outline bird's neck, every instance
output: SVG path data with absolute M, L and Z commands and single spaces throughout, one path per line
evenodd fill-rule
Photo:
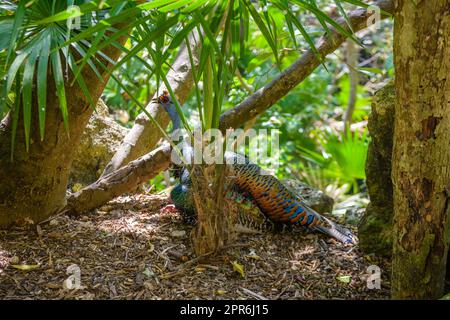
M 164 106 L 165 109 L 168 113 L 173 125 L 173 129 L 172 136 L 174 140 L 178 140 L 179 136 L 179 132 L 177 132 L 181 127 L 181 119 L 179 114 L 174 104 L 170 103 Z M 181 146 L 181 151 L 184 157 L 188 163 L 192 163 L 194 153 L 192 145 L 186 141 L 184 141 Z
M 176 109 L 175 105 L 172 103 L 169 104 L 165 106 L 165 108 L 168 113 L 173 125 L 173 131 L 177 130 L 181 128 L 181 120 L 177 110 Z

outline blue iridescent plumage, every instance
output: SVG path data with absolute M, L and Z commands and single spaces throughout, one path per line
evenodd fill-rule
M 257 165 L 247 160 L 241 155 L 227 151 L 224 156 L 227 164 L 230 166 L 231 176 L 235 178 L 232 182 L 234 191 L 232 192 L 244 193 L 250 197 L 250 201 L 255 203 L 261 213 L 259 217 L 256 213 L 257 220 L 263 223 L 267 220 L 277 224 L 299 225 L 319 231 L 337 239 L 342 242 L 353 244 L 356 242 L 356 238 L 350 230 L 338 225 L 315 211 L 306 205 L 300 195 L 293 193 L 275 177 L 271 175 L 263 174 L 262 169 Z M 195 210 L 189 173 L 186 169 L 183 169 L 180 179 L 180 184 L 175 187 L 171 192 L 171 198 L 177 208 L 188 216 L 195 217 Z M 179 128 L 180 120 L 174 106 L 171 102 L 169 97 L 165 102 L 160 102 L 167 110 L 172 120 L 175 129 Z

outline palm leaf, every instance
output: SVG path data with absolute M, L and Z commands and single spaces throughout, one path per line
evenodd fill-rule
M 254 21 L 257 25 L 267 42 L 271 48 L 274 55 L 275 61 L 276 59 L 277 64 L 279 64 L 279 60 L 277 44 L 276 43 L 272 37 L 267 26 L 266 25 L 262 20 L 259 14 L 256 10 L 252 3 L 248 0 L 243 0 L 248 10 Z
M 13 19 L 9 17 L 1 17 L 4 19 L 0 19 L 0 34 L 5 35 L 11 34 L 13 29 L 14 19 Z M 4 36 L 6 37 L 0 37 L 0 51 L 2 51 L 5 49 L 7 49 L 10 44 L 10 40 L 9 37 Z
M 197 1 L 192 1 L 192 3 L 188 6 L 185 8 L 181 9 L 181 12 L 184 13 L 191 13 L 211 0 L 195 0 Z
M 205 129 L 205 124 L 203 114 L 203 110 L 200 96 L 200 92 L 198 84 L 199 80 L 198 81 L 197 74 L 195 68 L 194 59 L 189 38 L 189 36 L 186 36 L 185 41 L 186 39 L 186 44 L 188 52 L 188 53 L 192 71 L 193 70 L 192 74 L 194 83 L 194 89 L 197 101 L 197 107 L 199 114 L 200 120 L 202 127 L 202 133 Z
M 57 22 L 75 18 L 98 10 L 103 9 L 109 8 L 115 4 L 122 2 L 128 2 L 125 0 L 110 0 L 106 3 L 105 1 L 101 0 L 93 0 L 79 6 L 79 10 L 62 10 L 57 13 L 39 20 L 33 23 L 35 25 L 46 25 Z M 105 5 L 100 5 L 103 3 Z
M 160 12 L 168 12 L 179 9 L 187 4 L 194 2 L 195 4 L 195 1 L 191 0 L 179 0 L 174 3 L 166 5 L 167 6 L 161 6 L 159 9 Z
M 48 35 L 43 37 L 41 51 L 39 56 L 39 60 L 37 74 L 38 103 L 39 126 L 40 132 L 40 137 L 43 141 L 45 134 L 45 125 L 46 109 L 47 87 L 47 82 L 48 64 L 50 52 L 51 38 L 49 33 Z
M 7 66 L 12 53 L 13 53 L 19 33 L 20 29 L 21 28 L 25 18 L 25 14 L 26 8 L 25 6 L 27 1 L 25 0 L 20 0 L 16 10 L 15 9 L 15 14 L 10 41 L 5 66 Z
M 340 13 L 344 18 L 348 26 L 352 33 L 354 33 L 351 23 L 346 12 L 343 7 L 341 3 L 341 0 L 334 0 L 335 3 Z
M 58 96 L 59 100 L 59 104 L 61 111 L 65 128 L 69 135 L 69 122 L 68 115 L 67 102 L 65 92 L 65 87 L 61 61 L 60 55 L 58 51 L 50 53 L 50 57 L 52 65 L 53 74 L 56 86 Z
M 30 52 L 30 50 L 24 50 L 18 55 L 16 57 L 10 67 L 7 74 L 6 91 L 8 94 L 11 89 L 14 80 L 19 69 L 22 65 L 22 64 L 28 56 Z
M 356 43 L 360 44 L 359 40 L 355 37 L 353 33 L 348 31 L 333 19 L 326 14 L 318 8 L 314 1 L 309 4 L 302 1 L 295 1 L 298 5 L 309 11 L 315 15 L 319 21 L 324 27 L 328 35 L 331 35 L 329 30 L 326 24 L 329 24 L 336 29 L 336 31 L 340 33 L 348 38 L 352 39 Z
M 30 137 L 31 117 L 32 95 L 33 78 L 35 69 L 36 60 L 39 50 L 33 50 L 29 56 L 26 63 L 24 68 L 23 79 L 23 113 L 24 125 L 25 137 L 26 149 L 28 152 L 29 148 Z
M 11 133 L 12 131 L 11 142 L 11 161 L 13 161 L 17 130 L 20 111 L 20 105 L 21 97 L 20 92 L 21 84 L 20 79 L 18 76 L 16 79 L 15 95 L 15 99 L 14 104 L 11 110 L 12 118 L 12 128 Z
M 158 38 L 165 34 L 171 27 L 175 25 L 178 20 L 179 16 L 176 15 L 166 20 L 165 25 L 161 26 L 156 30 L 152 30 L 152 32 L 148 34 L 143 38 L 142 38 L 140 43 L 133 47 L 133 49 L 128 52 L 120 61 L 115 64 L 113 68 L 111 68 L 110 73 L 115 70 L 120 66 L 134 57 L 139 52 L 153 41 Z

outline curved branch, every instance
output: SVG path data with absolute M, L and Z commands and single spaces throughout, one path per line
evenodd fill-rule
M 82 213 L 96 208 L 104 204 L 120 195 L 135 189 L 139 186 L 155 176 L 160 172 L 166 169 L 170 165 L 171 149 L 170 144 L 165 144 L 160 147 L 145 155 L 131 162 L 110 174 L 106 175 L 95 182 L 70 196 L 67 200 L 67 204 L 62 212 L 74 215 L 78 215 Z
M 162 134 L 154 124 L 148 117 L 145 112 L 141 112 L 136 118 L 133 126 L 124 139 L 111 160 L 106 166 L 102 175 L 103 177 L 111 173 L 135 159 L 143 155 L 154 148 L 158 141 L 162 138 Z M 192 69 L 198 63 L 196 55 L 200 46 L 198 32 L 194 31 L 189 35 L 189 43 L 194 59 L 194 66 L 191 65 L 187 44 L 183 44 L 172 66 L 167 75 L 167 78 L 180 103 L 185 103 L 193 84 Z M 152 101 L 146 106 L 146 111 L 164 128 L 166 128 L 170 120 L 164 109 L 157 103 Z M 166 89 L 164 85 L 159 89 L 159 93 Z M 154 98 L 158 97 L 158 92 L 156 92 Z
M 79 213 L 94 209 L 123 193 L 131 191 L 141 183 L 155 176 L 170 165 L 170 148 L 161 147 L 157 149 L 100 179 L 96 182 L 72 195 L 68 199 L 68 205 L 65 210 L 69 210 L 73 213 Z M 320 61 L 311 49 L 304 54 L 292 65 L 267 85 L 251 95 L 240 104 L 224 113 L 221 118 L 220 127 L 223 131 L 230 127 L 235 128 L 261 114 L 284 96 L 308 76 L 316 67 L 320 65 Z M 317 48 L 323 57 L 334 51 L 347 39 L 336 31 L 332 31 L 331 35 L 320 38 Z M 354 31 L 358 31 L 367 27 L 367 22 L 372 15 L 366 9 L 361 9 L 350 12 L 349 17 Z M 380 9 L 393 14 L 394 8 L 393 0 L 381 0 L 375 3 Z M 342 26 L 346 27 L 345 20 L 337 20 Z M 128 177 L 124 181 L 123 176 Z
M 236 128 L 253 118 L 257 117 L 283 97 L 299 84 L 317 68 L 321 62 L 315 53 L 310 49 L 288 68 L 281 73 L 273 80 L 268 84 L 257 91 L 235 107 L 225 112 L 220 119 L 220 129 L 224 131 L 229 128 Z M 316 45 L 320 55 L 324 57 L 333 52 L 346 40 L 346 37 L 332 28 L 331 34 L 321 37 Z M 349 19 L 355 32 L 368 27 L 368 22 L 371 17 L 372 13 L 364 9 L 359 9 L 353 11 L 348 14 Z M 392 0 L 380 0 L 374 4 L 382 10 L 392 14 L 394 10 L 394 5 Z M 349 29 L 346 23 L 342 18 L 336 21 L 343 27 Z M 388 16 L 382 15 L 381 20 Z

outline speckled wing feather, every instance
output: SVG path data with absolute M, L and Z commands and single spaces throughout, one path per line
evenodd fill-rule
M 315 211 L 307 206 L 300 197 L 297 196 L 287 188 L 275 177 L 264 173 L 259 166 L 248 161 L 244 156 L 230 152 L 225 152 L 224 158 L 231 167 L 234 178 L 234 186 L 242 192 L 249 194 L 263 214 L 260 216 L 248 216 L 257 221 L 259 217 L 267 217 L 271 222 L 303 226 L 318 230 L 335 238 L 345 243 L 355 243 L 356 239 L 350 231 L 336 224 L 327 218 L 320 215 Z M 189 173 L 185 169 L 180 179 L 181 183 L 171 191 L 171 195 L 176 207 L 183 211 L 187 212 L 189 216 L 195 216 L 195 211 L 192 194 L 192 188 L 189 182 Z M 166 109 L 172 120 L 175 130 L 180 127 L 180 119 L 175 107 L 171 101 L 169 94 L 166 92 L 158 98 L 159 103 Z M 187 150 L 189 154 L 193 154 L 192 147 L 184 142 L 183 147 L 183 152 Z M 238 216 L 243 215 L 238 212 Z

